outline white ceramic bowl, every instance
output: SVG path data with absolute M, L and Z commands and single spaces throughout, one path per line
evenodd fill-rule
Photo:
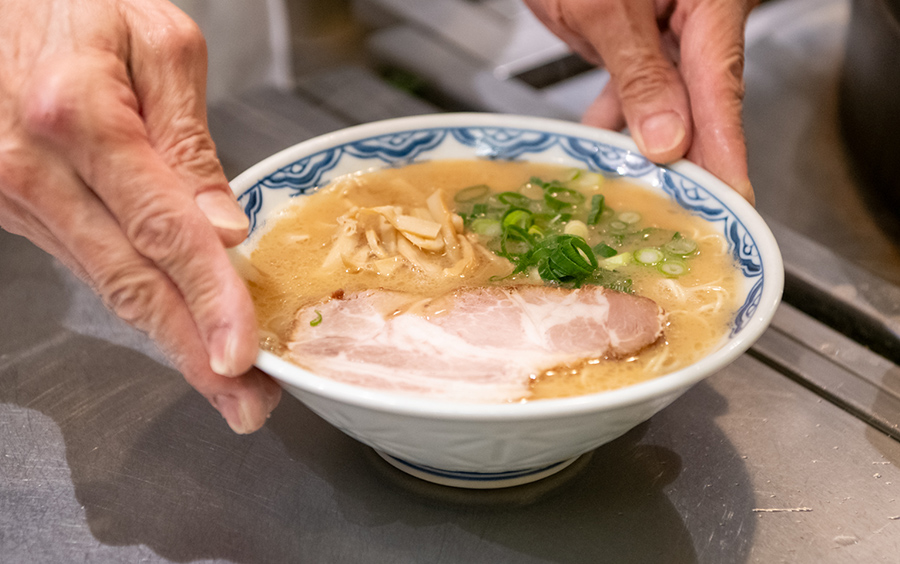
M 751 346 L 767 327 L 779 303 L 783 286 L 783 268 L 780 253 L 772 234 L 755 210 L 721 181 L 686 160 L 662 168 L 640 156 L 630 137 L 564 121 L 495 114 L 442 114 L 389 120 L 348 128 L 298 144 L 259 163 L 235 179 L 231 185 L 251 221 L 252 231 L 262 229 L 268 216 L 292 197 L 302 197 L 335 177 L 357 171 L 418 161 L 454 158 L 478 158 L 548 162 L 630 177 L 710 222 L 726 238 L 743 274 L 743 295 L 729 335 L 717 349 L 693 365 L 655 379 L 618 390 L 569 398 L 510 404 L 455 403 L 411 397 L 341 383 L 318 376 L 265 351 L 259 354 L 257 366 L 280 382 L 284 388 L 333 425 L 379 452 L 386 460 L 409 473 L 439 483 L 468 487 L 501 487 L 532 481 L 560 470 L 581 455 L 616 438 L 658 412 L 699 381 L 728 365 Z

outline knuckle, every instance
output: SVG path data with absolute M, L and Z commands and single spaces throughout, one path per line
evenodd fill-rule
M 616 79 L 619 86 L 619 95 L 624 103 L 640 103 L 649 102 L 670 90 L 673 79 L 672 75 L 673 69 L 661 58 L 638 52 L 627 56 L 625 66 Z
M 76 125 L 80 111 L 79 93 L 81 89 L 80 79 L 70 66 L 62 64 L 49 64 L 36 69 L 22 99 L 22 124 L 26 131 L 39 137 L 54 137 L 71 132 Z
M 150 202 L 141 207 L 125 226 L 126 234 L 137 251 L 155 263 L 163 265 L 168 264 L 183 250 L 189 223 L 185 211 L 176 206 L 155 202 Z
M 214 143 L 202 124 L 197 123 L 186 132 L 187 133 L 164 150 L 168 162 L 181 169 L 186 169 L 200 176 L 209 177 L 223 174 Z
M 160 47 L 162 52 L 167 52 L 180 63 L 205 59 L 207 46 L 203 35 L 198 25 L 188 17 L 180 14 L 171 16 L 166 25 L 159 27 L 153 42 Z
M 107 306 L 118 316 L 130 324 L 142 330 L 152 333 L 154 312 L 160 311 L 155 302 L 160 294 L 160 284 L 164 283 L 159 277 L 157 272 L 143 265 L 118 265 L 108 272 L 100 274 L 96 279 L 99 293 Z

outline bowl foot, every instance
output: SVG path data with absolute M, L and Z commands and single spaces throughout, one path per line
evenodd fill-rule
M 452 487 L 472 489 L 492 489 L 510 487 L 522 485 L 537 481 L 557 473 L 568 467 L 583 455 L 576 456 L 572 458 L 540 467 L 513 471 L 491 473 L 456 471 L 445 470 L 408 462 L 377 450 L 377 454 L 392 466 L 414 477 L 437 484 Z

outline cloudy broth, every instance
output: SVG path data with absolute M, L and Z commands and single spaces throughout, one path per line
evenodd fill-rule
M 537 283 L 534 273 L 523 272 L 509 278 L 515 266 L 483 249 L 474 253 L 474 266 L 455 276 L 434 276 L 405 264 L 387 274 L 345 265 L 323 269 L 342 226 L 336 220 L 355 209 L 389 205 L 420 209 L 426 199 L 440 189 L 450 210 L 467 209 L 454 201 L 460 191 L 484 184 L 494 193 L 537 190 L 528 184 L 534 177 L 571 183 L 572 169 L 543 164 L 470 160 L 430 162 L 357 174 L 339 178 L 312 196 L 300 198 L 270 222 L 268 229 L 257 241 L 250 260 L 256 271 L 247 281 L 257 311 L 264 348 L 280 354 L 293 326 L 295 313 L 302 307 L 321 301 L 339 291 L 347 293 L 372 288 L 438 295 L 459 287 L 495 284 Z M 620 388 L 685 367 L 712 350 L 727 333 L 735 310 L 740 278 L 723 238 L 701 219 L 690 215 L 676 204 L 628 180 L 608 176 L 600 182 L 574 182 L 588 203 L 595 194 L 602 194 L 606 207 L 617 212 L 629 211 L 640 217 L 640 223 L 628 227 L 656 234 L 673 232 L 697 244 L 686 272 L 676 277 L 663 276 L 657 268 L 633 264 L 618 267 L 617 276 L 628 281 L 631 292 L 655 300 L 666 312 L 669 320 L 662 340 L 630 359 L 590 359 L 578 366 L 560 367 L 532 376 L 529 398 L 510 398 L 514 401 L 577 395 Z

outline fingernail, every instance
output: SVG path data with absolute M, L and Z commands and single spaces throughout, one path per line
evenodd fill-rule
M 213 398 L 213 403 L 233 431 L 238 434 L 246 434 L 256 430 L 247 424 L 252 420 L 248 415 L 248 410 L 238 398 L 230 395 L 218 395 Z
M 239 400 L 236 397 L 228 395 L 218 395 L 212 398 L 212 403 L 226 421 L 231 429 L 238 433 L 242 433 L 244 426 Z
M 656 155 L 668 152 L 677 147 L 683 140 L 686 134 L 684 121 L 678 113 L 671 111 L 666 111 L 649 116 L 642 122 L 640 132 L 644 147 L 644 151 L 652 155 Z
M 215 330 L 210 340 L 210 368 L 216 373 L 223 376 L 234 377 L 241 374 L 236 368 L 236 356 L 238 344 L 237 334 L 228 327 L 224 327 Z
M 214 190 L 209 190 L 198 194 L 195 198 L 195 202 L 213 226 L 223 229 L 234 230 L 246 230 L 249 226 L 249 220 L 237 204 L 227 194 Z
M 242 434 L 252 433 L 263 426 L 267 418 L 268 412 L 255 416 L 254 411 L 258 412 L 260 410 L 254 410 L 248 401 L 239 402 L 239 410 L 242 427 L 239 429 L 231 426 L 235 433 Z

